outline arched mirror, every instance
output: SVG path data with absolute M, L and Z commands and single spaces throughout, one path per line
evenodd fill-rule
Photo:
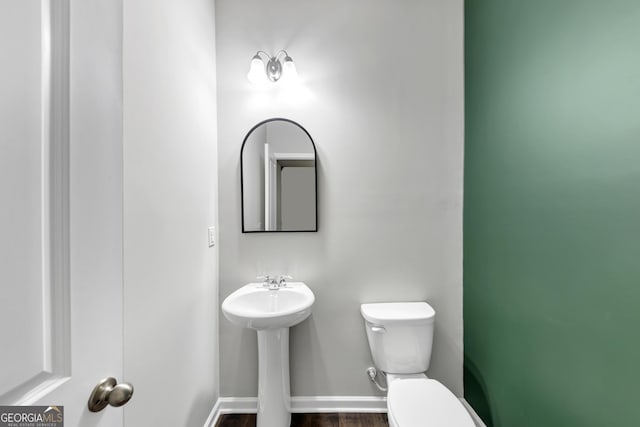
M 270 232 L 317 231 L 317 196 L 316 149 L 310 134 L 299 124 L 289 119 L 275 118 L 258 123 L 249 131 L 244 140 L 241 153 L 242 232 Z

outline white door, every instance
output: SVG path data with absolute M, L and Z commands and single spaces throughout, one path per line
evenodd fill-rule
M 123 347 L 122 140 L 121 23 L 121 2 L 109 0 L 85 1 L 47 0 L 9 0 L 0 2 L 0 226 L 1 234 L 0 271 L 0 404 L 63 405 L 66 427 L 118 427 L 123 425 L 123 409 L 110 407 L 96 413 L 88 411 L 87 401 L 93 388 L 102 378 L 112 376 L 123 382 Z

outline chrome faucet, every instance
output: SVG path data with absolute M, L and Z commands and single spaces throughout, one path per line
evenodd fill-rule
M 293 278 L 288 275 L 271 276 L 267 274 L 263 275 L 257 277 L 258 280 L 263 280 L 262 286 L 267 288 L 270 290 L 277 290 L 283 287 L 286 287 L 286 280 Z

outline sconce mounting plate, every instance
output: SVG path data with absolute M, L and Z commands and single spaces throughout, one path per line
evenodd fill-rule
M 279 80 L 282 74 L 282 65 L 280 61 L 275 57 L 269 59 L 266 67 L 267 75 L 270 81 L 275 82 Z

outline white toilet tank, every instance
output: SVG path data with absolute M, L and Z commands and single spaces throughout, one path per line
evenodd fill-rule
M 428 369 L 431 355 L 435 315 L 434 309 L 425 302 L 402 302 L 398 303 L 374 303 L 361 305 L 361 313 L 365 321 L 365 326 L 372 357 L 377 368 L 387 373 L 400 374 L 422 373 Z

